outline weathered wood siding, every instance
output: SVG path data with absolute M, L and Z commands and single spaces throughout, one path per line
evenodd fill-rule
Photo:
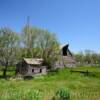
M 19 63 L 17 65 L 16 72 L 18 73 L 26 76 L 27 75 L 32 76 L 30 75 L 41 74 L 46 74 L 47 72 L 46 66 L 42 66 L 42 64 L 38 63 L 40 64 L 34 63 L 36 64 L 31 63 L 33 64 L 28 64 L 24 59 Z

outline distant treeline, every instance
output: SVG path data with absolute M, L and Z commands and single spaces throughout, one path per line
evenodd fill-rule
M 90 50 L 85 50 L 84 52 L 80 52 L 76 54 L 74 54 L 75 56 L 75 58 L 77 62 L 77 64 L 87 65 L 91 65 L 95 66 L 95 65 L 99 66 L 100 64 L 100 54 Z

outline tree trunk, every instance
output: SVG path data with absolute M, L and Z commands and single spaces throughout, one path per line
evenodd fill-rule
M 8 65 L 8 63 L 7 61 L 4 69 L 3 72 L 3 77 L 6 78 L 6 74 Z
M 6 67 L 3 71 L 3 77 L 6 78 L 6 75 L 7 69 Z

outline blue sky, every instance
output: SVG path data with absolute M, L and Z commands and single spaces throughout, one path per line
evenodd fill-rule
M 26 23 L 27 16 L 30 16 L 30 24 L 38 27 L 47 29 L 52 32 L 56 33 L 57 36 L 60 41 L 61 44 L 69 43 L 71 51 L 76 52 L 87 49 L 93 50 L 100 53 L 100 45 L 99 47 L 100 39 L 100 0 L 0 0 L 0 27 L 8 26 L 14 30 L 20 33 L 22 28 Z

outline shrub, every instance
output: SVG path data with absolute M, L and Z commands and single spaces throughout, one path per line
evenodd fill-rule
M 56 95 L 51 99 L 54 100 L 59 100 L 57 99 L 62 100 L 69 100 L 70 99 L 70 95 L 69 91 L 62 88 L 63 89 L 59 89 L 56 93 Z

